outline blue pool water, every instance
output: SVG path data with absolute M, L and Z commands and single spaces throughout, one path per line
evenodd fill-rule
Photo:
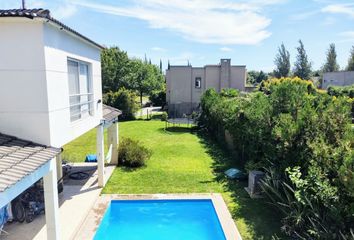
M 110 206 L 108 207 L 94 238 L 96 240 L 190 240 L 226 240 L 218 218 L 211 200 L 205 199 L 201 200 L 123 200 L 111 201 Z

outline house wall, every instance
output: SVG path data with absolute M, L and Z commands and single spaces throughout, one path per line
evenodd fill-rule
M 327 89 L 330 86 L 349 86 L 354 84 L 354 71 L 342 71 L 340 72 L 332 72 L 324 73 L 323 77 L 322 86 L 323 89 Z
M 102 117 L 102 104 L 95 104 L 93 116 L 71 123 L 70 118 L 67 58 L 69 57 L 89 63 L 93 80 L 94 103 L 102 99 L 101 84 L 100 50 L 70 33 L 40 19 L 12 18 L 0 18 L 0 51 L 2 56 L 7 56 L 0 58 L 0 80 L 1 84 L 0 91 L 0 132 L 42 144 L 60 147 L 98 125 Z
M 102 118 L 102 103 L 98 104 L 98 100 L 102 99 L 100 52 L 98 48 L 92 46 L 64 30 L 61 30 L 56 26 L 46 22 L 43 26 L 44 32 L 44 48 L 46 71 L 48 98 L 48 107 L 50 130 L 50 142 L 52 146 L 62 146 L 93 128 L 97 126 Z M 94 96 L 94 106 L 93 115 L 74 122 L 70 121 L 69 95 L 68 76 L 68 71 L 67 62 L 68 58 L 79 60 L 89 64 L 89 74 L 92 79 L 92 84 Z
M 246 80 L 247 74 L 246 67 L 244 66 L 233 66 L 231 67 L 231 71 L 230 88 L 232 88 L 237 89 L 241 91 L 245 91 L 246 89 L 245 84 L 246 86 Z
M 0 54 L 1 52 L 0 62 L 0 132 L 6 134 L 11 135 L 41 143 L 50 143 L 49 130 L 49 118 L 47 112 L 48 106 L 46 86 L 46 80 L 43 41 L 43 30 L 41 22 L 19 18 L 0 18 Z
M 220 65 L 208 65 L 202 68 L 193 68 L 190 66 L 171 66 L 166 72 L 167 91 L 166 96 L 169 108 L 169 117 L 180 117 L 184 114 L 189 114 L 196 110 L 200 104 L 200 99 L 203 93 L 208 89 L 213 88 L 220 93 L 220 89 L 231 88 L 239 89 L 241 91 L 245 91 L 246 75 L 246 66 L 231 66 L 231 59 L 222 59 Z M 201 89 L 195 88 L 195 80 L 197 77 L 201 77 Z

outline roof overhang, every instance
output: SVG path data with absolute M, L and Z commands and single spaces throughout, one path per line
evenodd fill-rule
M 35 183 L 42 178 L 52 170 L 54 169 L 54 165 L 56 164 L 55 159 L 51 159 L 37 169 L 32 172 L 23 178 L 13 185 L 9 187 L 4 191 L 0 193 L 0 209 L 5 206 L 18 196 L 27 189 Z
M 79 38 L 93 46 L 101 50 L 103 50 L 105 47 L 97 43 L 73 29 L 56 19 L 52 17 L 49 10 L 45 9 L 15 9 L 1 10 L 0 8 L 0 18 L 22 18 L 35 20 L 33 19 L 39 19 L 45 22 L 48 22 L 62 30 L 64 30 L 72 35 L 73 35 Z
M 105 128 L 106 128 L 117 122 L 119 117 L 122 113 L 122 111 L 116 108 L 104 104 L 102 105 L 103 119 L 103 123 Z
M 17 138 L 12 136 L 0 134 L 0 202 L 0 206 L 10 199 L 10 201 L 24 190 L 33 184 L 46 174 L 50 169 L 49 164 L 61 151 L 61 149 L 46 146 Z

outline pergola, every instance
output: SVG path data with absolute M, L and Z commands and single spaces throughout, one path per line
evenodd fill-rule
M 40 179 L 43 178 L 44 190 L 46 226 L 47 226 L 47 239 L 60 239 L 58 224 L 58 199 L 57 180 L 56 157 L 60 154 L 61 149 L 45 146 L 11 136 L 0 134 L 0 209 L 4 207 L 24 191 L 35 183 Z
M 108 142 L 109 147 L 110 145 L 110 153 L 108 157 L 111 164 L 118 164 L 118 148 L 119 140 L 118 117 L 123 113 L 117 109 L 103 104 L 102 110 L 103 112 L 103 119 L 100 125 L 97 126 L 97 136 L 96 134 L 97 142 L 97 158 L 98 180 L 98 187 L 104 187 L 106 179 L 105 180 L 104 173 L 105 156 L 104 151 L 104 129 L 107 128 Z

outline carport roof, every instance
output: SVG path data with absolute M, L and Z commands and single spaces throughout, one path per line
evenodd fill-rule
M 49 147 L 39 144 L 34 143 L 30 141 L 19 139 L 13 136 L 5 135 L 0 133 L 0 193 L 4 191 L 14 185 L 22 179 L 36 170 L 45 164 L 61 152 L 61 149 L 57 148 Z
M 103 118 L 105 121 L 112 122 L 117 121 L 120 114 L 121 116 L 122 112 L 122 111 L 116 108 L 103 104 L 103 109 L 102 107 L 103 114 Z

